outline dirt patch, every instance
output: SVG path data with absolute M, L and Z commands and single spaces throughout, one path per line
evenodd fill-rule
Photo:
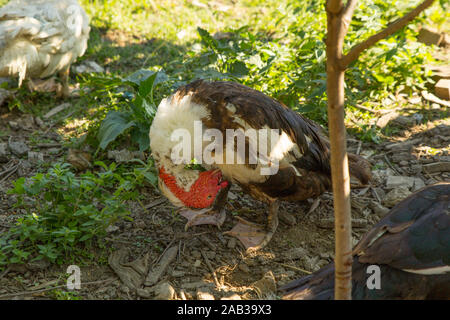
M 213 226 L 196 226 L 184 231 L 185 221 L 159 192 L 149 187 L 141 189 L 147 200 L 141 204 L 134 200 L 127 203 L 134 221 L 122 221 L 109 228 L 105 249 L 94 250 L 81 260 L 86 262 L 80 265 L 82 288 L 72 293 L 65 289 L 67 265 L 12 266 L 0 275 L 0 299 L 58 299 L 71 298 L 94 299 L 149 299 L 165 297 L 174 299 L 221 298 L 240 299 L 277 298 L 273 285 L 279 287 L 289 281 L 317 270 L 333 260 L 334 242 L 332 196 L 329 192 L 322 195 L 316 208 L 309 213 L 313 200 L 297 203 L 281 203 L 280 208 L 280 225 L 269 245 L 257 253 L 246 255 L 243 246 L 236 239 L 222 235 L 222 231 L 230 230 L 234 224 L 233 216 L 238 215 L 250 221 L 262 224 L 266 222 L 266 206 L 245 194 L 234 185 L 227 206 L 227 218 L 221 230 Z M 369 186 L 352 190 L 352 201 L 353 237 L 354 243 L 396 203 L 406 195 L 423 186 L 440 181 L 450 181 L 447 165 L 450 161 L 449 151 L 450 120 L 445 118 L 409 127 L 400 126 L 391 140 L 379 144 L 363 143 L 355 139 L 348 139 L 349 151 L 367 157 L 373 166 L 374 182 Z M 6 231 L 23 212 L 13 207 L 16 198 L 6 193 L 16 179 L 23 176 L 28 177 L 37 173 L 42 168 L 34 162 L 33 154 L 28 152 L 18 155 L 11 151 L 10 145 L 11 141 L 22 141 L 32 153 L 40 153 L 47 164 L 67 158 L 68 149 L 62 145 L 62 140 L 50 123 L 29 115 L 3 108 L 0 113 L 0 127 L 7 129 L 0 138 L 0 145 L 6 146 L 5 154 L 0 156 L 0 232 Z M 157 283 L 142 287 L 137 290 L 126 286 L 108 264 L 109 253 L 122 249 L 128 251 L 124 264 L 146 256 L 149 272 L 157 265 L 168 249 L 176 247 L 176 255 L 157 278 Z M 405 193 L 393 194 L 397 189 L 402 189 Z M 435 119 L 442 116 L 437 112 Z

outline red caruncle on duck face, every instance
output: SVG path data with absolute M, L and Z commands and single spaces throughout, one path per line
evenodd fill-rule
M 207 208 L 213 205 L 216 198 L 221 190 L 227 187 L 229 183 L 226 181 L 222 181 L 222 173 L 218 170 L 212 170 L 199 173 L 199 177 L 190 187 L 189 191 L 185 191 L 183 188 L 179 187 L 174 176 L 164 171 L 164 167 L 161 167 L 159 174 L 160 179 L 162 179 L 168 188 L 186 207 L 193 208 Z

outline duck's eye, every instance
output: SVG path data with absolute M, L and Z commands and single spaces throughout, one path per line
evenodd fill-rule
M 210 194 L 209 196 L 208 194 L 207 199 L 210 200 L 212 196 Z

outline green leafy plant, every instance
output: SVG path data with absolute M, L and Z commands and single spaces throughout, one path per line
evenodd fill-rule
M 136 81 L 108 75 L 102 79 L 93 77 L 91 83 L 105 93 L 104 97 L 108 114 L 98 129 L 95 122 L 90 128 L 99 139 L 100 148 L 104 149 L 119 137 L 129 136 L 131 141 L 144 151 L 148 148 L 148 129 L 155 111 L 155 106 L 162 94 L 167 95 L 180 85 L 187 83 L 196 78 L 212 80 L 233 80 L 261 91 L 323 125 L 327 124 L 327 104 L 325 58 L 326 18 L 322 0 L 310 0 L 302 2 L 283 1 L 274 13 L 274 17 L 266 27 L 259 25 L 244 25 L 238 28 L 226 27 L 220 31 L 222 35 L 213 35 L 211 27 L 196 28 L 201 42 L 187 43 L 185 52 L 177 51 L 177 56 L 155 68 L 164 68 L 170 77 L 160 80 L 158 74 L 153 81 L 154 72 L 148 70 L 138 71 Z M 364 103 L 376 110 L 380 104 L 372 106 L 371 102 L 379 102 L 393 94 L 422 90 L 432 83 L 431 73 L 422 66 L 432 63 L 431 48 L 417 42 L 417 26 L 411 25 L 363 53 L 358 61 L 349 67 L 346 73 L 346 104 Z M 373 34 L 409 9 L 410 4 L 401 0 L 388 4 L 380 0 L 369 0 L 358 3 L 347 37 L 345 50 Z M 437 22 L 442 21 L 438 17 L 442 10 L 436 7 L 431 14 Z M 165 81 L 156 91 L 158 99 L 153 98 L 153 87 Z M 368 119 L 364 118 L 359 125 L 368 124 Z M 363 130 L 355 131 L 359 138 L 363 134 Z M 131 85 L 132 93 L 125 91 Z
M 53 299 L 58 300 L 83 300 L 83 297 L 79 296 L 76 292 L 69 291 L 65 291 L 60 289 L 55 289 L 46 294 Z
M 122 104 L 123 109 L 110 111 L 102 122 L 98 131 L 99 148 L 104 149 L 120 135 L 129 129 L 132 141 L 136 142 L 141 152 L 149 148 L 149 129 L 154 116 L 156 112 L 156 107 L 153 95 L 154 87 L 158 84 L 169 80 L 163 71 L 154 72 L 149 70 L 139 70 L 121 81 L 120 85 L 125 85 L 131 87 L 135 93 L 124 92 L 126 104 Z M 132 96 L 131 100 L 126 96 Z
M 95 162 L 102 169 L 98 172 L 87 172 L 77 176 L 73 173 L 70 164 L 56 164 L 45 174 L 39 173 L 29 179 L 21 178 L 15 181 L 14 186 L 7 194 L 18 196 L 15 208 L 26 211 L 24 215 L 18 219 L 16 224 L 0 237 L 0 266 L 10 263 L 23 263 L 32 260 L 46 259 L 52 262 L 63 263 L 67 257 L 75 254 L 80 247 L 90 245 L 106 233 L 106 228 L 118 220 L 128 217 L 129 212 L 124 202 L 129 198 L 134 186 L 130 185 L 130 181 L 118 174 L 114 163 L 108 166 L 101 162 Z
M 200 77 L 208 77 L 212 70 L 223 77 L 227 77 L 259 90 L 281 101 L 289 107 L 324 125 L 327 125 L 327 110 L 325 54 L 326 18 L 321 2 L 317 0 L 298 2 L 288 2 L 284 10 L 280 9 L 278 23 L 283 19 L 290 22 L 287 28 L 275 35 L 256 32 L 247 26 L 237 29 L 228 29 L 229 36 L 221 38 L 214 37 L 206 30 L 198 29 L 202 46 L 196 55 Z M 432 82 L 431 73 L 422 68 L 433 61 L 430 48 L 416 41 L 417 27 L 411 25 L 362 54 L 359 60 L 348 68 L 346 75 L 347 86 L 346 91 L 347 104 L 379 102 L 393 93 L 410 93 L 415 90 L 422 90 Z M 358 4 L 346 40 L 346 50 L 358 42 L 385 27 L 394 19 L 408 10 L 411 5 L 403 1 L 396 1 L 397 5 L 388 4 L 379 0 L 369 0 Z M 354 131 L 359 138 L 377 142 L 379 132 L 368 125 L 366 119 L 362 119 L 359 129 Z

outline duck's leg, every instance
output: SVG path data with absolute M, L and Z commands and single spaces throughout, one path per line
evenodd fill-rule
M 55 77 L 51 77 L 47 79 L 29 79 L 27 83 L 27 85 L 28 89 L 32 92 L 56 92 L 59 97 L 59 91 L 60 93 L 62 87 L 61 84 L 55 81 Z
M 188 219 L 188 221 L 185 226 L 185 231 L 187 231 L 189 227 L 197 225 L 208 224 L 216 225 L 219 229 L 224 222 L 226 217 L 225 209 L 217 211 L 212 208 L 197 210 L 184 208 L 180 211 L 180 215 Z
M 203 209 L 199 210 L 190 209 L 186 208 L 181 209 L 180 214 L 184 217 L 188 219 L 188 221 L 185 226 L 185 231 L 191 226 L 206 224 L 211 224 L 215 225 L 220 229 L 226 218 L 225 206 L 227 199 L 228 191 L 231 186 L 231 183 L 225 188 L 220 190 L 216 198 L 214 205 L 210 208 Z
M 262 248 L 268 244 L 276 230 L 278 226 L 278 215 L 279 201 L 275 200 L 269 204 L 269 210 L 268 219 L 266 227 L 253 223 L 247 221 L 239 217 L 238 218 L 239 222 L 233 227 L 233 229 L 224 233 L 235 237 L 239 239 L 243 244 L 246 248 L 248 252 L 256 251 Z
M 67 98 L 70 96 L 71 91 L 69 87 L 69 80 L 70 66 L 67 66 L 69 67 L 62 69 L 64 70 L 59 71 L 58 75 L 59 75 L 62 85 L 62 89 L 58 92 L 57 93 L 58 97 Z

